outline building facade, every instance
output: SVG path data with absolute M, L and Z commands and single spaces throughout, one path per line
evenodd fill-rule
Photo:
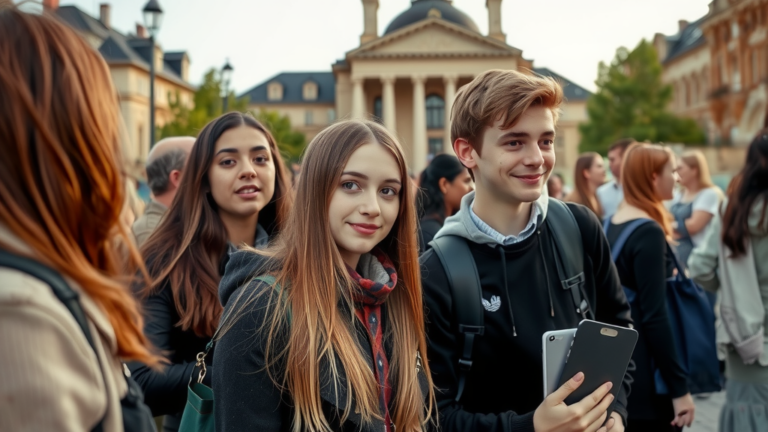
M 173 119 L 168 99 L 177 95 L 180 103 L 192 107 L 195 88 L 189 81 L 188 73 L 190 60 L 186 52 L 163 52 L 161 47 L 156 44 L 153 53 L 146 30 L 137 23 L 136 34 L 124 35 L 111 27 L 110 18 L 110 4 L 100 4 L 100 16 L 96 19 L 75 6 L 59 6 L 57 0 L 44 0 L 45 7 L 86 39 L 103 57 L 109 67 L 113 83 L 117 91 L 123 121 L 122 142 L 125 158 L 132 175 L 142 177 L 143 168 L 149 149 L 150 132 L 149 121 L 149 77 L 150 61 L 154 62 L 156 71 L 155 90 L 156 126 L 159 127 Z
M 653 40 L 664 69 L 663 80 L 673 86 L 674 97 L 670 108 L 674 113 L 697 120 L 707 133 L 709 144 L 745 146 L 765 124 L 768 113 L 768 0 L 716 0 L 711 3 L 708 14 L 691 24 L 681 20 L 678 33 L 671 36 L 656 34 Z
M 362 0 L 364 28 L 359 45 L 333 64 L 330 73 L 282 73 L 264 82 L 244 94 L 250 98 L 250 108 L 276 110 L 291 117 L 293 123 L 311 139 L 321 129 L 339 118 L 372 118 L 382 123 L 399 138 L 405 149 L 410 167 L 415 172 L 421 171 L 433 156 L 440 153 L 453 153 L 450 138 L 450 109 L 457 90 L 479 74 L 490 69 L 509 69 L 552 76 L 563 84 L 567 101 L 558 126 L 556 144 L 557 170 L 570 174 L 578 154 L 579 133 L 577 124 L 587 120 L 586 100 L 591 93 L 545 68 L 534 68 L 533 61 L 524 58 L 520 49 L 508 45 L 501 27 L 501 0 L 487 0 L 489 27 L 488 35 L 481 34 L 473 20 L 446 0 L 414 0 L 409 8 L 394 19 L 380 35 L 377 26 L 378 0 Z M 318 94 L 306 89 L 318 83 Z

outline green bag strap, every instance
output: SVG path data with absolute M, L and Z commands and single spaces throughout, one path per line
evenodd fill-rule
M 228 315 L 222 318 L 220 323 L 210 341 L 207 343 L 204 351 L 197 354 L 196 359 L 195 369 L 200 368 L 197 381 L 197 382 L 201 384 L 207 372 L 207 369 L 205 363 L 205 358 L 213 347 L 221 329 L 221 324 L 230 316 Z M 256 280 L 261 281 L 270 285 L 279 293 L 281 292 L 281 288 L 279 284 L 276 284 L 276 277 L 269 275 L 259 276 L 252 280 Z M 194 375 L 194 369 L 190 379 L 190 384 L 192 384 L 192 378 Z M 290 320 L 290 312 L 289 314 L 289 322 Z

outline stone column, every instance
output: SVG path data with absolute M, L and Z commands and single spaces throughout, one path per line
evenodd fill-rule
M 383 85 L 382 104 L 382 113 L 384 125 L 391 133 L 395 134 L 396 127 L 395 110 L 395 94 L 394 89 L 395 77 L 392 75 L 384 75 L 381 79 Z
M 363 79 L 358 77 L 359 78 L 352 78 L 353 89 L 352 96 L 352 119 L 365 119 L 365 96 L 363 86 Z
M 443 152 L 447 154 L 453 154 L 453 144 L 451 140 L 451 110 L 455 97 L 458 78 L 456 75 L 447 75 L 444 77 L 445 89 L 445 109 L 444 132 L 444 147 Z
M 422 75 L 416 75 L 412 77 L 413 89 L 413 140 L 412 144 L 413 158 L 411 167 L 413 171 L 417 176 L 426 166 L 427 149 L 425 93 L 425 77 Z

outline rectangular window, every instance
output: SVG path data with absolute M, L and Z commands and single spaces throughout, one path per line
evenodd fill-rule
M 336 121 L 336 114 L 335 109 L 328 109 L 327 114 L 327 118 L 328 124 L 330 124 Z
M 305 113 L 305 125 L 310 126 L 314 124 L 313 117 L 313 113 L 311 110 L 307 110 Z
M 428 162 L 437 155 L 443 152 L 443 138 L 429 138 L 428 143 Z

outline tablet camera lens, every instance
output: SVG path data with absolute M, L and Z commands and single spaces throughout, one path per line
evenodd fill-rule
M 550 336 L 549 341 L 554 341 L 555 339 L 555 337 L 554 336 Z

